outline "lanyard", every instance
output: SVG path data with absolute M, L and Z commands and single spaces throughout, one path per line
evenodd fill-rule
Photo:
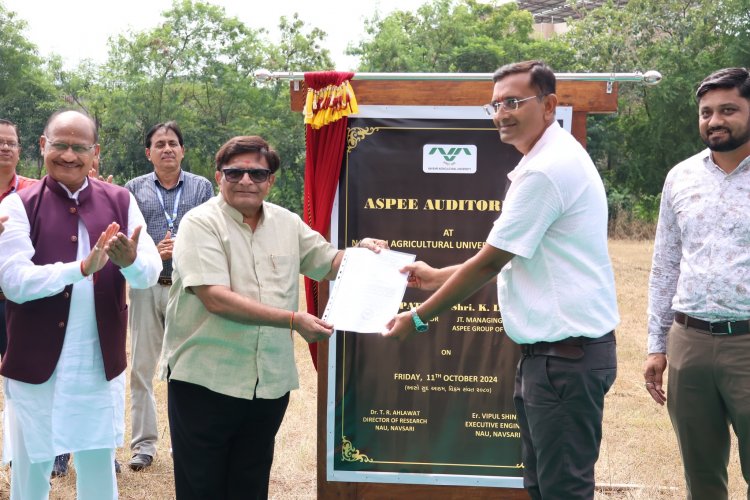
M 178 190 L 177 190 L 173 207 L 173 211 L 171 216 L 166 210 L 164 200 L 161 191 L 158 186 L 155 186 L 156 193 L 167 221 L 169 231 L 172 233 L 172 237 L 175 237 L 174 225 L 177 218 L 178 212 L 179 203 L 181 195 L 182 190 L 184 186 L 182 184 Z

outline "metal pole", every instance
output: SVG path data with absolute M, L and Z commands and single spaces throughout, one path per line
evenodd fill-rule
M 492 73 L 355 73 L 354 80 L 419 80 L 488 81 L 492 80 Z M 639 72 L 627 73 L 555 73 L 557 81 L 596 81 L 619 82 L 637 82 L 647 85 L 657 85 L 663 77 L 658 71 L 651 70 L 644 73 Z M 303 81 L 305 72 L 272 72 L 262 69 L 254 72 L 254 78 L 260 82 L 270 80 Z

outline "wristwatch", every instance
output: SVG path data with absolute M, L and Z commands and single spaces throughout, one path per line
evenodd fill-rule
M 422 321 L 417 312 L 416 308 L 412 307 L 411 310 L 412 319 L 414 323 L 416 331 L 420 333 L 428 332 L 429 325 Z

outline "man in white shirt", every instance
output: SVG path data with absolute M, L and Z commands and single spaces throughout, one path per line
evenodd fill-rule
M 697 91 L 700 136 L 708 148 L 677 165 L 668 173 L 663 189 L 649 288 L 648 356 L 644 366 L 645 386 L 654 400 L 662 405 L 666 402 L 682 455 L 689 499 L 727 499 L 727 466 L 730 454 L 729 421 L 737 435 L 740 460 L 745 481 L 750 484 L 750 307 L 750 223 L 748 216 L 750 209 L 750 74 L 746 68 L 728 68 L 717 71 L 703 80 Z M 662 382 L 669 359 L 669 394 L 665 393 Z
M 461 265 L 436 270 L 421 262 L 406 267 L 414 286 L 438 291 L 410 313 L 401 313 L 391 322 L 387 335 L 403 339 L 412 336 L 417 328 L 424 331 L 424 322 L 457 304 L 499 274 L 498 295 L 507 336 L 521 345 L 523 356 L 518 365 L 514 398 L 522 439 L 524 485 L 532 499 L 592 499 L 594 495 L 594 468 L 599 452 L 604 397 L 616 378 L 615 325 L 619 322 L 612 270 L 607 248 L 607 203 L 602 181 L 584 148 L 555 121 L 555 77 L 550 68 L 538 60 L 503 66 L 495 72 L 493 99 L 489 107 L 502 141 L 514 146 L 525 156 L 508 176 L 512 180 L 500 215 L 490 233 L 485 246 L 476 255 Z

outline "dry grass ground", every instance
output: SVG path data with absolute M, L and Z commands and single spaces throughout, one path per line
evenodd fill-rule
M 685 498 L 684 483 L 677 446 L 665 408 L 659 407 L 649 398 L 643 386 L 641 371 L 646 339 L 645 324 L 647 283 L 652 247 L 650 243 L 627 241 L 611 241 L 610 248 L 616 274 L 618 298 L 622 322 L 618 329 L 618 347 L 619 369 L 618 379 L 607 398 L 601 456 L 597 468 L 597 482 L 600 487 L 598 499 L 672 499 Z M 300 371 L 301 389 L 293 392 L 285 420 L 277 438 L 275 462 L 272 473 L 270 496 L 276 499 L 310 499 L 316 496 L 315 426 L 316 422 L 316 381 L 305 343 L 296 335 L 297 363 Z M 174 494 L 169 455 L 169 434 L 166 422 L 166 387 L 162 381 L 156 385 L 163 436 L 155 464 L 145 472 L 135 473 L 125 468 L 119 478 L 120 497 L 127 500 L 154 499 L 173 499 Z M 734 449 L 730 469 L 730 499 L 745 498 L 745 486 Z M 68 477 L 53 480 L 51 499 L 74 500 L 74 472 Z M 9 469 L 5 467 L 0 470 L 0 499 L 8 499 Z M 128 458 L 128 449 L 120 449 L 117 458 L 124 463 Z
M 618 299 L 621 321 L 617 331 L 618 351 L 618 378 L 606 399 L 602 447 L 597 469 L 597 485 L 631 485 L 631 488 L 600 495 L 600 498 L 650 499 L 677 499 L 686 497 L 682 468 L 676 441 L 666 409 L 655 404 L 645 391 L 642 373 L 642 364 L 645 354 L 646 336 L 647 285 L 653 248 L 652 243 L 610 240 L 610 252 L 615 270 Z M 730 465 L 730 499 L 746 499 L 746 487 L 740 471 L 735 447 Z

